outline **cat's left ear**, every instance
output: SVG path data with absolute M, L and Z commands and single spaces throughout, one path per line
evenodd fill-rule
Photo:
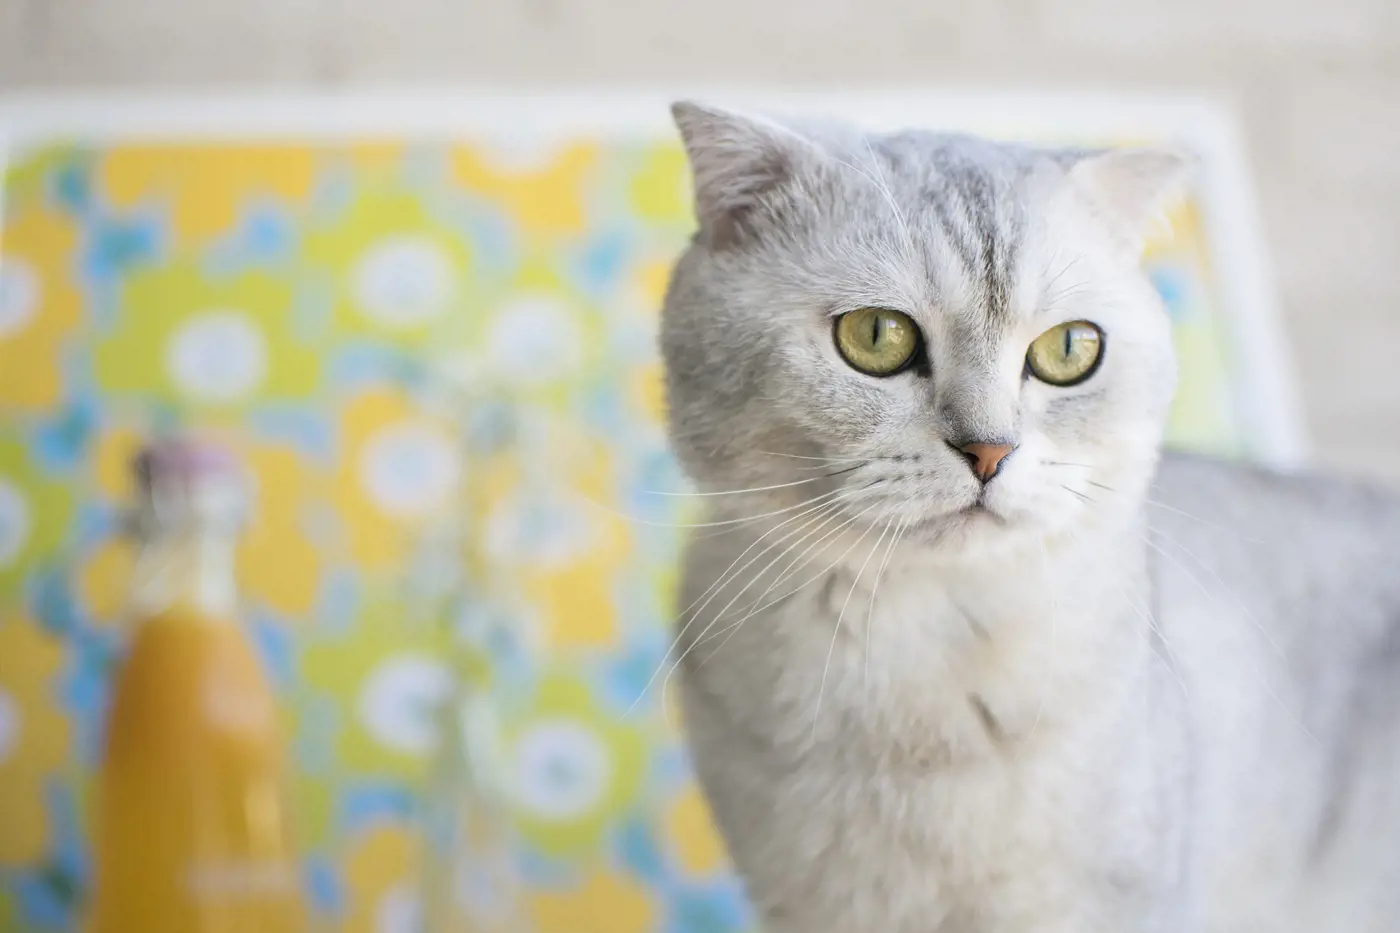
M 1134 255 L 1140 252 L 1153 226 L 1185 193 L 1196 164 L 1194 157 L 1181 150 L 1150 148 L 1128 148 L 1095 152 L 1079 158 L 1069 170 L 1070 177 Z
M 714 247 L 727 248 L 758 232 L 763 225 L 762 209 L 771 192 L 787 183 L 795 173 L 801 154 L 812 146 L 793 130 L 760 118 L 738 114 L 683 100 L 672 105 L 672 114 L 682 137 L 692 172 L 696 212 L 702 238 Z

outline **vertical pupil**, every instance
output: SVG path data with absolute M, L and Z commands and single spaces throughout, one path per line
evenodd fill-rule
M 1072 353 L 1072 343 L 1073 335 L 1072 328 L 1066 327 L 1064 331 L 1064 341 L 1063 352 L 1066 359 L 1070 358 Z
M 871 330 L 870 341 L 872 348 L 878 344 L 882 326 L 882 319 L 880 315 L 876 314 L 871 314 Z

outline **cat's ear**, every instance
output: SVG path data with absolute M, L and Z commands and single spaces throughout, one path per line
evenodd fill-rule
M 1194 158 L 1184 151 L 1153 148 L 1128 148 L 1108 150 L 1087 154 L 1076 160 L 1069 171 L 1072 180 L 1089 199 L 1115 233 L 1134 254 L 1140 252 L 1154 225 L 1185 193 L 1196 163 Z
M 722 248 L 732 245 L 753 231 L 753 214 L 762 204 L 765 196 L 789 180 L 804 149 L 811 147 L 796 132 L 760 118 L 749 117 L 687 101 L 673 103 L 671 111 L 683 141 L 692 171 L 696 213 L 702 236 L 711 246 Z

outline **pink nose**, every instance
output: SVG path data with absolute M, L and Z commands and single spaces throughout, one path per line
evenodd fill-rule
M 974 442 L 959 446 L 958 450 L 964 455 L 975 475 L 984 483 L 989 482 L 998 472 L 1002 464 L 1014 449 L 1011 445 Z

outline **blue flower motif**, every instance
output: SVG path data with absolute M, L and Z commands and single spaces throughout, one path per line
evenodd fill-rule
M 48 630 L 55 635 L 67 637 L 78 631 L 83 621 L 83 616 L 73 595 L 65 568 L 52 564 L 37 569 L 30 578 L 29 602 L 33 616 Z
M 644 715 L 659 708 L 661 704 L 660 686 L 664 670 L 658 675 L 666 658 L 671 636 L 669 630 L 658 630 L 654 625 L 634 629 L 625 646 L 607 660 L 602 680 L 603 698 L 620 714 L 635 707 L 636 712 Z M 615 603 L 621 607 L 627 604 L 620 599 Z
M 577 286 L 595 300 L 603 298 L 619 281 L 633 247 L 630 237 L 623 231 L 612 230 L 597 233 L 586 244 L 580 255 L 571 264 L 571 276 Z
M 668 886 L 671 880 L 671 871 L 661 849 L 656 842 L 652 827 L 642 820 L 635 817 L 623 824 L 618 830 L 616 840 L 617 854 L 625 869 L 639 877 L 647 884 L 659 890 Z
M 15 874 L 12 885 L 26 925 L 33 930 L 70 930 L 75 928 L 78 911 L 85 899 L 84 894 L 89 884 L 88 862 L 71 789 L 51 780 L 46 786 L 44 804 L 48 812 L 52 836 L 53 854 L 44 864 Z
M 14 891 L 19 903 L 22 918 L 28 928 L 37 931 L 67 931 L 73 929 L 74 911 L 74 896 L 65 879 L 44 867 L 35 871 L 18 873 L 14 880 Z
M 73 722 L 73 738 L 76 758 L 85 765 L 94 767 L 100 759 L 104 741 L 106 719 L 109 703 L 109 684 L 117 651 L 112 635 L 91 630 L 86 630 L 70 638 L 69 663 L 60 680 L 58 687 L 59 695 Z
M 99 419 L 96 400 L 91 397 L 80 396 L 53 417 L 36 427 L 31 445 L 38 460 L 50 471 L 58 473 L 70 472 L 86 462 L 90 443 L 95 433 Z
M 279 693 L 286 693 L 296 688 L 299 680 L 297 672 L 296 646 L 288 627 L 285 622 L 266 609 L 259 607 L 249 611 L 248 628 L 262 664 L 275 691 Z
M 344 887 L 334 864 L 325 858 L 312 856 L 308 858 L 305 863 L 303 884 L 311 907 L 317 913 L 337 917 L 343 912 L 345 899 Z
M 272 262 L 287 256 L 295 245 L 296 236 L 295 229 L 284 211 L 274 204 L 259 204 L 245 214 L 239 234 L 240 244 L 248 261 L 255 263 Z
M 250 430 L 260 439 L 274 443 L 286 443 L 302 453 L 326 463 L 332 462 L 335 452 L 335 437 L 334 430 L 325 413 L 303 407 L 270 403 L 252 412 L 249 417 Z
M 455 206 L 442 212 L 444 221 L 464 234 L 472 251 L 475 269 L 489 281 L 504 281 L 514 273 L 519 264 L 518 236 L 511 218 L 501 212 L 497 206 L 485 200 L 469 199 L 467 203 Z
M 92 204 L 92 188 L 90 174 L 90 157 L 76 154 L 72 159 L 54 170 L 49 177 L 50 193 L 54 203 L 77 215 L 85 214 Z
M 380 385 L 386 382 L 400 385 L 413 380 L 413 371 L 416 365 L 411 358 L 395 347 L 371 343 L 348 343 L 339 349 L 329 367 L 329 376 L 332 386 L 336 389 L 350 392 L 366 386 Z
M 155 258 L 158 254 L 161 240 L 159 225 L 150 218 L 120 219 L 107 218 L 96 222 L 90 230 L 81 263 L 86 277 L 95 282 L 111 283 L 130 267 Z
M 340 803 L 339 823 L 347 834 L 355 833 L 372 823 L 382 819 L 404 822 L 413 821 L 417 812 L 417 804 L 413 793 L 407 788 L 399 785 L 373 781 L 349 784 L 343 788 Z
M 671 891 L 669 899 L 669 920 L 666 933 L 739 933 L 753 929 L 755 922 L 752 910 L 738 882 L 731 878 L 701 887 L 687 887 Z
M 1187 302 L 1191 284 L 1188 277 L 1179 270 L 1170 266 L 1159 266 L 1149 271 L 1149 277 L 1171 316 L 1175 320 L 1182 318 L 1187 311 Z

